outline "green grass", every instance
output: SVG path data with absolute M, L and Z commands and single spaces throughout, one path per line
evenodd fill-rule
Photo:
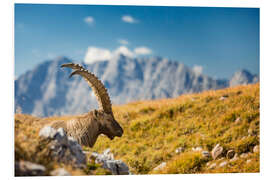
M 225 152 L 231 149 L 235 150 L 239 154 L 252 151 L 252 148 L 260 143 L 259 135 L 260 131 L 260 119 L 259 84 L 255 84 L 214 91 L 209 91 L 196 94 L 182 95 L 177 98 L 148 101 L 141 101 L 119 106 L 113 106 L 113 110 L 115 117 L 124 129 L 124 135 L 120 138 L 116 138 L 112 141 L 106 137 L 100 136 L 93 148 L 82 147 L 87 151 L 95 151 L 100 153 L 107 148 L 110 148 L 116 159 L 121 159 L 129 166 L 131 171 L 135 174 L 170 173 L 206 173 L 229 172 L 259 172 L 259 153 L 254 153 L 249 156 L 251 163 L 242 163 L 247 160 L 240 159 L 229 164 L 229 167 L 223 168 L 218 167 L 210 170 L 206 167 L 207 160 L 202 157 L 200 153 L 192 152 L 191 148 L 200 146 L 205 150 L 211 151 L 214 146 L 218 143 L 223 147 Z M 36 151 L 29 149 L 29 138 L 37 139 L 36 134 L 41 126 L 53 119 L 68 119 L 71 117 L 54 117 L 43 119 L 36 118 L 25 115 L 15 115 L 15 139 L 17 151 L 17 159 L 28 158 Z M 88 174 L 107 174 L 107 172 L 92 170 L 91 167 L 96 165 L 89 161 L 88 170 L 82 172 Z M 160 171 L 154 171 L 152 170 L 162 162 L 167 162 L 167 167 Z M 175 149 L 179 147 L 184 147 L 185 151 L 179 155 L 175 153 Z M 225 100 L 219 100 L 222 96 L 228 97 Z M 234 121 L 238 118 L 242 119 L 237 123 Z M 27 126 L 30 122 L 31 126 Z M 248 132 L 252 132 L 251 136 Z M 33 140 L 32 144 L 36 144 Z

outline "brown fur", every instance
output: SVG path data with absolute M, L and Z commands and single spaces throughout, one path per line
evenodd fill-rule
M 104 134 L 112 140 L 115 136 L 121 137 L 123 133 L 123 129 L 121 127 L 114 118 L 111 106 L 111 102 L 108 94 L 106 89 L 100 80 L 93 74 L 84 69 L 82 66 L 71 63 L 72 64 L 65 64 L 61 67 L 68 67 L 76 70 L 70 76 L 77 74 L 82 76 L 88 83 L 92 88 L 97 98 L 100 108 L 99 110 L 93 110 L 88 113 L 66 121 L 62 120 L 52 122 L 50 125 L 54 128 L 58 129 L 58 128 L 62 127 L 68 135 L 74 138 L 82 145 L 93 147 L 97 139 L 100 134 Z

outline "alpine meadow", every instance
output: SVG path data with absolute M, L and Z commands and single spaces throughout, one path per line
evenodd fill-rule
M 108 175 L 140 175 L 163 174 L 202 174 L 225 173 L 260 173 L 261 148 L 260 117 L 260 25 L 260 8 L 191 7 L 169 6 L 85 5 L 81 4 L 29 4 L 15 3 L 14 15 L 15 74 L 14 87 L 14 176 L 73 176 Z

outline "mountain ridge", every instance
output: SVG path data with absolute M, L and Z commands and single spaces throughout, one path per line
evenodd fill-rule
M 131 58 L 122 55 L 109 61 L 100 61 L 89 64 L 81 63 L 84 67 L 95 74 L 104 84 L 108 90 L 113 104 L 122 104 L 137 100 L 154 99 L 176 97 L 182 94 L 199 92 L 211 89 L 219 89 L 227 87 L 231 84 L 236 85 L 240 83 L 245 84 L 256 82 L 255 75 L 244 73 L 248 77 L 243 77 L 238 73 L 233 82 L 226 80 L 216 80 L 203 74 L 199 74 L 195 72 L 190 68 L 181 63 L 169 60 L 165 58 L 158 57 L 144 58 Z M 46 61 L 38 65 L 33 69 L 18 77 L 15 81 L 15 109 L 20 107 L 23 113 L 39 116 L 46 116 L 70 114 L 79 114 L 87 112 L 91 109 L 97 108 L 97 102 L 91 90 L 83 78 L 76 76 L 68 79 L 71 69 L 60 69 L 61 64 L 74 62 L 66 57 L 60 57 L 50 61 Z

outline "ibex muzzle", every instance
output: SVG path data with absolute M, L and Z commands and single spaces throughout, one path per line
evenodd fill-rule
M 97 99 L 99 105 L 99 109 L 91 111 L 88 113 L 66 121 L 55 121 L 51 123 L 51 126 L 55 128 L 63 127 L 67 134 L 75 138 L 79 143 L 83 145 L 92 147 L 95 143 L 97 138 L 100 134 L 104 134 L 112 140 L 116 136 L 121 137 L 123 133 L 123 130 L 114 117 L 112 110 L 110 98 L 106 89 L 101 81 L 93 74 L 85 69 L 81 66 L 77 64 L 70 63 L 68 64 L 64 64 L 60 67 L 66 67 L 71 68 L 75 71 L 70 74 L 70 78 L 74 75 L 79 75 L 83 77 L 87 81 L 89 85 L 92 89 Z

